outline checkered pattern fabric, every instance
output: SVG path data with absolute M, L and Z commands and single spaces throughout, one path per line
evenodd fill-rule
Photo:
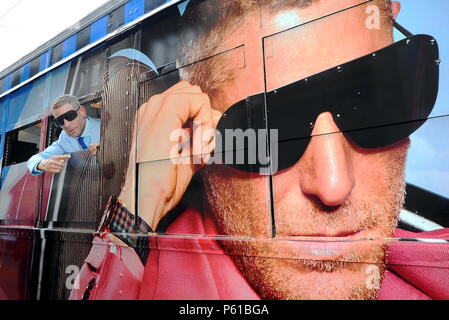
M 145 264 L 149 253 L 149 244 L 148 233 L 153 233 L 151 227 L 143 220 L 139 217 L 132 214 L 124 207 L 122 203 L 112 196 L 108 202 L 100 226 L 99 231 L 103 233 L 108 232 L 112 233 L 129 246 L 134 248 L 134 249 L 144 264 Z

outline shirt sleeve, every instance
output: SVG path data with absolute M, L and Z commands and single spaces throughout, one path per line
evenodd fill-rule
M 91 250 L 89 254 L 85 260 L 76 280 L 70 295 L 70 300 L 133 300 L 137 299 L 140 291 L 144 271 L 144 267 L 140 259 L 132 247 L 118 245 L 104 237 L 95 236 Z
M 51 158 L 53 156 L 58 155 L 62 155 L 66 153 L 62 146 L 61 145 L 61 136 L 60 139 L 59 139 L 53 143 L 43 151 L 33 156 L 28 160 L 27 165 L 28 168 L 31 174 L 31 175 L 35 176 L 40 174 L 44 172 L 42 171 L 37 169 L 37 168 L 39 164 L 42 160 Z

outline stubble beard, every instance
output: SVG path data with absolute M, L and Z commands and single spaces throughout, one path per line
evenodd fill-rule
M 267 196 L 260 193 L 256 196 L 251 190 L 251 186 L 255 181 L 254 177 L 239 178 L 237 182 L 230 178 L 226 169 L 208 170 L 204 179 L 207 197 L 207 205 L 220 234 L 267 239 L 269 241 L 234 240 L 221 242 L 222 247 L 233 259 L 245 278 L 263 299 L 376 299 L 380 290 L 380 286 L 367 286 L 367 270 L 375 269 L 378 273 L 378 279 L 381 285 L 385 274 L 388 248 L 385 238 L 392 238 L 397 222 L 405 197 L 404 166 L 406 153 L 397 152 L 392 163 L 388 168 L 385 193 L 382 197 L 367 200 L 361 199 L 349 201 L 337 209 L 331 215 L 322 206 L 311 206 L 308 213 L 315 226 L 319 223 L 340 224 L 348 223 L 355 214 L 364 216 L 359 226 L 375 231 L 376 237 L 366 250 L 350 253 L 332 260 L 305 259 L 301 257 L 301 253 L 281 249 L 276 241 L 270 241 L 271 233 L 267 205 Z M 317 280 L 325 279 L 329 283 L 323 288 L 317 287 Z M 355 281 L 351 283 L 341 282 L 343 275 Z M 276 215 L 283 216 L 283 211 L 279 210 Z

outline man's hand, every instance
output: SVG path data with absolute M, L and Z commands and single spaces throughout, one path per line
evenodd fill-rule
M 98 142 L 96 143 L 90 144 L 88 148 L 91 153 L 91 154 L 96 155 L 96 154 L 100 147 L 100 142 Z
M 221 116 L 221 113 L 212 109 L 210 104 L 209 97 L 197 86 L 193 86 L 185 81 L 181 81 L 161 94 L 152 96 L 149 101 L 140 107 L 137 116 L 137 140 L 135 126 L 129 164 L 125 183 L 119 198 L 130 211 L 134 213 L 134 195 L 136 156 L 139 167 L 139 181 L 138 214 L 143 219 L 155 230 L 160 220 L 172 209 L 178 204 L 193 176 L 207 161 L 215 147 L 214 131 Z M 180 139 L 172 139 L 180 134 Z
M 54 173 L 60 173 L 63 168 L 65 164 L 65 161 L 71 157 L 68 153 L 67 155 L 60 155 L 52 156 L 51 158 L 47 159 L 41 161 L 38 166 L 37 169 L 45 172 Z

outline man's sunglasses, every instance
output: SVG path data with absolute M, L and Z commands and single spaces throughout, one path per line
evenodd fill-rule
M 258 150 L 265 143 L 276 157 L 271 157 L 270 165 L 268 153 L 265 159 L 250 157 L 246 151 L 243 161 L 236 161 L 236 148 L 215 151 L 223 154 L 222 162 L 234 168 L 248 172 L 266 172 L 271 168 L 271 173 L 289 168 L 297 162 L 304 153 L 310 141 L 314 123 L 319 115 L 324 112 L 330 112 L 336 124 L 345 137 L 362 148 L 372 148 L 387 147 L 407 137 L 415 131 L 424 123 L 434 107 L 438 91 L 439 77 L 439 53 L 437 41 L 432 36 L 407 34 L 407 38 L 368 55 L 274 90 L 254 95 L 238 102 L 230 107 L 219 121 L 217 128 L 221 135 L 222 146 L 235 146 L 235 137 L 226 135 L 226 130 L 252 129 L 256 132 L 261 129 L 277 129 L 278 135 L 276 145 L 265 136 L 256 136 L 258 140 L 265 139 L 265 141 L 255 141 Z M 243 146 L 243 150 L 257 150 L 246 141 Z M 231 163 L 225 160 L 225 153 L 235 153 L 228 159 L 234 159 Z M 399 25 L 394 24 L 402 32 L 408 32 Z M 227 137 L 234 141 L 226 141 Z
M 80 107 L 79 106 L 77 110 L 70 110 L 63 114 L 53 120 L 53 122 L 57 127 L 61 127 L 64 126 L 64 120 L 71 121 L 75 120 L 77 118 Z

